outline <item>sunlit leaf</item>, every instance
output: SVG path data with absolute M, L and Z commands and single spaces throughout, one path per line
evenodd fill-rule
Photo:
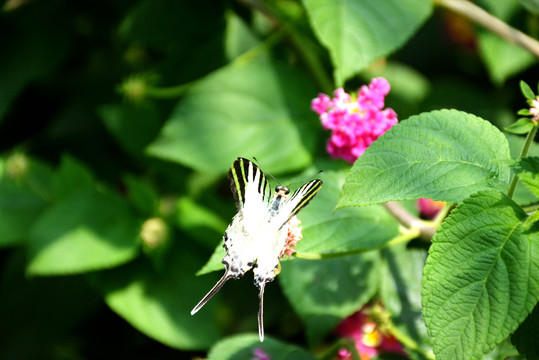
M 453 110 L 440 110 L 414 116 L 396 125 L 377 140 L 367 150 L 355 163 L 344 185 L 342 194 L 337 207 L 362 206 L 396 200 L 426 198 L 457 203 L 473 193 L 483 189 L 504 189 L 508 188 L 509 172 L 508 161 L 510 157 L 507 141 L 502 133 L 488 122 L 473 115 Z
M 363 69 L 373 61 L 390 53 L 399 47 L 414 34 L 426 19 L 430 16 L 432 3 L 426 0 L 387 0 L 382 2 L 374 0 L 353 1 L 339 0 L 303 0 L 312 26 L 321 43 L 327 47 L 330 53 L 335 69 L 334 73 L 337 85 L 341 86 L 344 81 Z
M 239 360 L 262 359 L 262 357 L 255 357 L 256 353 L 261 351 L 268 356 L 268 359 L 275 360 L 313 360 L 316 358 L 304 350 L 294 346 L 275 340 L 267 336 L 261 344 L 257 335 L 253 334 L 246 334 L 244 335 L 238 335 L 221 340 L 210 349 L 207 360 Z
M 357 311 L 372 297 L 379 287 L 380 273 L 377 269 L 380 263 L 379 252 L 368 252 L 363 254 L 318 261 L 297 259 L 282 263 L 282 270 L 279 276 L 280 283 L 287 298 L 294 309 L 302 319 L 306 326 L 308 338 L 312 344 L 319 340 L 336 326 L 341 320 Z
M 43 212 L 30 229 L 28 248 L 29 259 L 27 273 L 34 275 L 53 275 L 82 273 L 115 266 L 122 264 L 134 258 L 138 251 L 138 239 L 139 225 L 124 201 L 113 194 L 90 190 L 75 193 L 58 202 Z
M 422 293 L 423 313 L 437 359 L 478 359 L 508 337 L 528 315 L 539 299 L 539 253 L 537 227 L 524 234 L 522 223 L 526 218 L 526 213 L 508 197 L 496 191 L 486 191 L 475 194 L 454 209 L 434 237 L 423 275 Z
M 312 94 L 312 83 L 300 72 L 294 71 L 280 63 L 264 59 L 260 59 L 247 63 L 234 63 L 213 73 L 193 86 L 188 95 L 179 102 L 158 137 L 147 149 L 149 154 L 164 159 L 177 162 L 200 171 L 213 172 L 225 172 L 238 156 L 257 157 L 268 171 L 275 173 L 300 169 L 311 162 L 310 150 L 312 150 L 318 128 L 312 124 L 313 116 L 309 106 Z

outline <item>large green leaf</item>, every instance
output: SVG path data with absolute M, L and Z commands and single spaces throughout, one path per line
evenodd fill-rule
M 380 295 L 383 303 L 391 315 L 394 323 L 400 331 L 412 339 L 426 352 L 431 351 L 427 331 L 421 311 L 422 310 L 421 299 L 421 283 L 422 273 L 426 258 L 426 251 L 419 249 L 408 249 L 405 244 L 401 244 L 382 250 L 381 282 Z M 411 349 L 407 348 L 408 353 L 414 353 L 417 349 Z
M 245 334 L 227 338 L 219 342 L 213 346 L 208 354 L 207 360 L 246 360 L 259 359 L 255 355 L 258 350 L 269 356 L 270 360 L 315 360 L 314 356 L 299 348 L 273 339 L 269 337 L 265 337 L 264 343 L 260 343 L 258 335 L 252 334 Z
M 136 220 L 124 201 L 115 195 L 93 190 L 83 190 L 65 198 L 46 210 L 36 221 L 30 229 L 28 248 L 29 261 L 27 270 L 30 275 L 52 275 L 81 273 L 116 266 L 130 260 L 137 254 L 139 246 L 138 236 L 139 228 Z
M 33 191 L 22 184 L 13 181 L 3 176 L 0 180 L 0 246 L 11 245 L 25 240 L 30 226 L 45 208 L 47 203 Z
M 111 133 L 122 148 L 131 154 L 137 155 L 141 153 L 146 146 L 156 137 L 160 129 L 161 125 L 160 113 L 154 103 L 148 102 L 141 104 L 125 103 L 104 105 L 99 108 L 98 112 L 109 132 Z
M 369 252 L 364 254 L 317 261 L 297 259 L 293 261 L 283 262 L 279 277 L 282 288 L 291 305 L 302 319 L 307 328 L 307 335 L 311 343 L 315 343 L 336 326 L 341 320 L 359 310 L 374 294 L 379 289 L 380 273 L 377 269 L 379 265 L 379 252 Z
M 365 153 L 355 163 L 344 185 L 338 208 L 349 206 L 362 206 L 396 200 L 404 200 L 424 198 L 458 203 L 471 194 L 480 190 L 495 189 L 505 190 L 508 186 L 509 172 L 508 161 L 510 157 L 507 141 L 503 134 L 488 122 L 476 116 L 455 110 L 440 110 L 414 116 L 396 125 L 370 146 Z
M 522 221 L 526 220 L 526 213 L 513 201 L 497 191 L 484 191 L 471 196 L 456 208 L 438 230 L 434 238 L 424 271 L 422 289 L 423 313 L 437 359 L 478 359 L 510 335 L 527 316 L 539 299 L 539 252 L 537 228 L 528 234 L 523 232 Z
M 508 78 L 521 72 L 536 62 L 536 58 L 532 54 L 521 47 L 508 41 L 489 31 L 483 31 L 479 33 L 478 40 L 479 48 L 481 57 L 486 66 L 490 77 L 495 84 L 501 85 Z
M 119 268 L 98 273 L 95 279 L 96 285 L 104 295 L 106 304 L 136 328 L 147 335 L 171 347 L 182 349 L 207 349 L 219 338 L 216 319 L 218 316 L 215 310 L 216 299 L 210 302 L 199 312 L 194 316 L 190 316 L 190 311 L 213 284 L 214 278 L 202 277 L 194 277 L 194 271 L 198 265 L 197 260 L 200 254 L 187 247 L 188 244 L 176 238 L 161 271 L 157 273 L 147 261 L 138 260 Z
M 94 187 L 94 181 L 93 174 L 82 164 L 75 159 L 68 155 L 64 155 L 58 168 L 53 177 L 53 183 L 55 195 L 56 198 L 64 198 L 69 196 L 82 190 L 88 190 Z
M 342 0 L 303 0 L 312 26 L 321 43 L 328 48 L 335 68 L 335 77 L 337 85 L 342 85 L 346 79 L 363 69 L 373 61 L 390 53 L 405 43 L 431 14 L 432 2 L 427 0 L 387 0 L 383 1 L 371 0 L 354 1 Z
M 29 228 L 47 206 L 53 194 L 51 183 L 53 177 L 51 169 L 47 166 L 23 154 L 14 153 L 5 160 L 0 158 L 0 247 L 20 243 L 27 239 Z
M 225 172 L 238 156 L 257 157 L 267 170 L 275 173 L 296 170 L 309 164 L 311 160 L 310 152 L 314 145 L 314 136 L 318 127 L 313 121 L 312 113 L 309 107 L 313 85 L 300 71 L 295 71 L 279 63 L 264 58 L 249 62 L 236 62 L 213 73 L 193 86 L 188 95 L 179 102 L 157 139 L 147 149 L 148 153 L 157 157 L 177 162 L 201 171 L 212 172 Z

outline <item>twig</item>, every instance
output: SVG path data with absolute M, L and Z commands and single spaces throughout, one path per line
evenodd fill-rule
M 391 201 L 383 204 L 387 211 L 391 213 L 401 224 L 410 229 L 416 228 L 419 229 L 420 237 L 425 240 L 430 241 L 434 235 L 436 231 L 435 227 L 430 226 L 430 222 L 424 221 L 414 216 L 410 213 L 398 203 L 393 201 Z
M 539 58 L 539 41 L 508 25 L 504 22 L 484 10 L 468 0 L 433 0 L 433 3 L 451 10 L 461 15 L 466 17 L 474 22 L 479 24 L 507 40 L 527 50 L 535 56 Z

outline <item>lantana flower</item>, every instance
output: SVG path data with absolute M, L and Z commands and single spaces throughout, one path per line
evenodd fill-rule
M 271 360 L 271 357 L 261 348 L 255 348 L 252 353 L 254 357 L 250 360 Z
M 537 123 L 539 120 L 539 96 L 532 100 L 531 101 L 530 108 L 529 110 L 530 114 L 532 117 L 531 119 L 534 124 L 538 124 Z
M 353 340 L 359 356 L 361 360 L 368 360 L 374 357 L 378 354 L 385 353 L 394 353 L 406 356 L 402 345 L 385 329 L 383 325 L 378 323 L 374 317 L 369 314 L 371 309 L 366 306 L 359 311 L 350 316 L 341 322 L 335 331 L 339 335 L 345 338 L 349 338 Z M 343 348 L 338 351 L 338 360 L 349 360 L 353 359 L 351 352 L 347 349 Z
M 347 93 L 341 88 L 335 90 L 333 98 L 325 94 L 321 94 L 311 102 L 311 107 L 319 116 L 323 127 L 333 132 L 327 145 L 327 151 L 333 158 L 342 158 L 351 163 L 364 153 L 366 148 L 370 146 L 376 139 L 398 122 L 397 116 L 394 110 L 390 108 L 384 108 L 385 96 L 390 92 L 390 83 L 384 78 L 374 78 L 369 85 L 362 86 L 357 95 Z
M 429 219 L 433 219 L 444 206 L 447 202 L 433 200 L 429 199 L 421 198 L 416 201 L 418 210 L 423 217 Z
M 302 233 L 301 222 L 295 215 L 288 221 L 288 232 L 287 237 L 286 244 L 280 255 L 281 258 L 287 256 L 289 257 L 296 252 L 295 248 L 298 242 L 303 238 Z

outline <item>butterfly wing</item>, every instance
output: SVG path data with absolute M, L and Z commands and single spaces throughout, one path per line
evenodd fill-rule
M 230 179 L 232 192 L 235 198 L 238 212 L 224 233 L 224 246 L 226 254 L 222 261 L 225 266 L 225 272 L 223 276 L 201 301 L 194 308 L 191 312 L 192 315 L 202 308 L 220 289 L 230 278 L 240 279 L 244 273 L 251 269 L 256 259 L 257 252 L 254 243 L 258 229 L 268 210 L 267 200 L 268 188 L 268 182 L 261 170 L 250 160 L 243 158 L 238 158 L 231 167 L 228 174 Z
M 263 322 L 263 299 L 265 284 L 274 280 L 279 263 L 280 255 L 282 250 L 285 246 L 288 232 L 288 227 L 284 225 L 295 215 L 311 201 L 322 186 L 322 180 L 312 180 L 301 187 L 297 190 L 289 197 L 276 206 L 274 206 L 279 199 L 275 199 L 269 206 L 271 210 L 268 214 L 267 221 L 262 222 L 256 241 L 256 246 L 259 255 L 254 270 L 255 278 L 254 283 L 260 290 L 259 295 L 260 301 L 258 317 L 259 325 L 259 337 L 262 342 L 264 337 Z

